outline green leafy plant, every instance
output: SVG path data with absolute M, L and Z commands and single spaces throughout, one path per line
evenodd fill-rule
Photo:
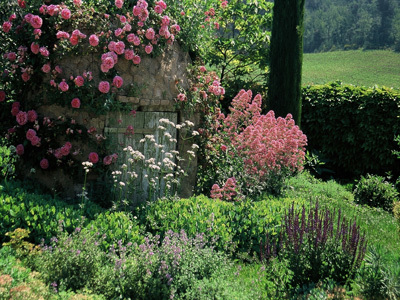
M 373 88 L 359 87 L 336 82 L 323 85 L 309 86 L 303 89 L 302 108 L 302 129 L 308 138 L 309 149 L 316 149 L 328 160 L 326 167 L 335 171 L 336 176 L 348 177 L 371 173 L 382 174 L 388 171 L 392 171 L 394 175 L 399 170 L 398 163 L 392 152 L 396 145 L 393 138 L 400 130 L 398 119 L 399 111 L 399 94 L 397 90 L 386 88 Z
M 392 211 L 394 203 L 399 200 L 399 194 L 395 188 L 390 182 L 386 181 L 384 177 L 368 174 L 365 178 L 363 175 L 355 186 L 354 193 L 354 199 L 356 203 L 370 205 L 368 206 L 382 208 L 388 211 Z

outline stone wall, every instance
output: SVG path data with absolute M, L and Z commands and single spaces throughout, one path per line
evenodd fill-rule
M 121 57 L 115 67 L 119 74 L 124 79 L 124 83 L 118 94 L 117 99 L 122 102 L 131 103 L 133 110 L 147 112 L 176 112 L 178 117 L 178 122 L 189 119 L 196 124 L 197 116 L 188 117 L 187 113 L 176 110 L 175 99 L 178 93 L 177 83 L 185 89 L 189 87 L 187 72 L 187 68 L 190 61 L 189 55 L 181 50 L 178 44 L 173 45 L 168 47 L 161 55 L 155 57 L 143 56 L 140 65 L 135 65 Z M 82 111 L 56 105 L 48 105 L 40 108 L 37 112 L 52 118 L 63 116 L 73 118 L 79 123 L 84 124 L 87 128 L 94 127 L 101 133 L 107 137 L 105 129 L 109 124 L 111 114 L 99 116 Z M 64 76 L 74 76 L 82 74 L 86 71 L 92 71 L 95 84 L 99 83 L 100 61 L 100 54 L 92 54 L 84 56 L 76 56 L 63 59 L 59 64 L 62 68 Z M 67 197 L 73 197 L 82 189 L 82 183 L 78 183 L 59 171 L 55 171 L 51 174 L 44 172 L 39 172 L 34 176 L 50 188 L 59 190 L 57 192 Z M 197 163 L 193 164 L 192 160 L 192 165 L 182 185 L 182 196 L 186 197 L 191 195 L 196 178 Z M 89 150 L 86 145 L 82 145 L 81 161 L 87 160 Z M 181 149 L 189 149 L 190 145 L 182 139 L 178 141 Z M 121 117 L 130 118 L 129 113 Z

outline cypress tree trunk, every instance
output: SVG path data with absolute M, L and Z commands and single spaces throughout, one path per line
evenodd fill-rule
M 276 116 L 280 116 L 284 117 L 289 113 L 291 113 L 297 125 L 300 125 L 301 117 L 301 78 L 303 51 L 303 28 L 304 6 L 305 0 L 274 0 L 273 19 L 270 50 L 270 68 L 268 92 L 267 106 L 267 110 L 274 110 Z

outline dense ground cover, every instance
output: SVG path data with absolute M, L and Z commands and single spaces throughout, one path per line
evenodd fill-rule
M 302 82 L 304 86 L 315 84 L 323 84 L 334 81 L 339 80 L 346 84 L 350 84 L 369 87 L 376 85 L 396 88 L 400 88 L 400 76 L 398 71 L 400 66 L 400 53 L 395 52 L 388 50 L 373 50 L 369 51 L 355 50 L 349 51 L 338 51 L 318 53 L 305 53 L 303 57 L 303 65 Z

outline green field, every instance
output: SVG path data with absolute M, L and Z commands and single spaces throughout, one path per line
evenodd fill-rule
M 374 50 L 368 51 L 354 50 L 352 51 L 341 51 L 318 53 L 310 53 L 304 54 L 303 61 L 303 73 L 302 82 L 304 86 L 314 84 L 323 84 L 338 80 L 342 81 L 343 83 L 371 87 L 375 85 L 397 88 L 400 88 L 400 53 L 396 53 L 388 50 Z

